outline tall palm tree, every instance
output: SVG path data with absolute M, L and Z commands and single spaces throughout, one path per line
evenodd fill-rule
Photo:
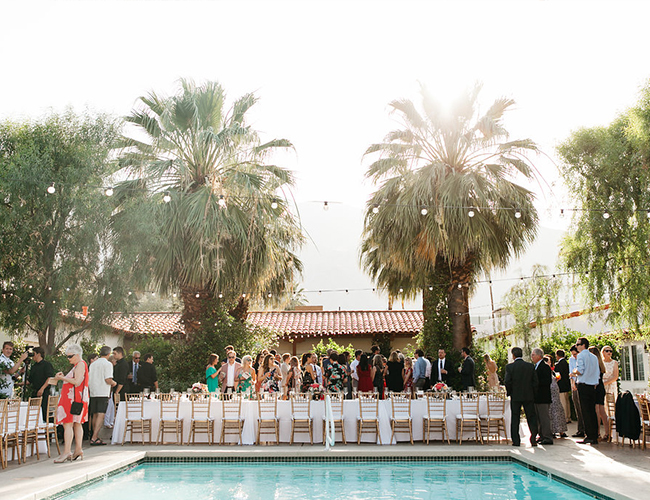
M 379 186 L 367 204 L 361 252 L 363 266 L 376 281 L 394 296 L 400 293 L 413 298 L 420 290 L 426 294 L 435 287 L 444 287 L 452 327 L 453 347 L 458 348 L 470 345 L 472 340 L 469 318 L 469 295 L 479 272 L 505 267 L 511 256 L 519 254 L 534 239 L 538 218 L 533 202 L 535 194 L 515 182 L 517 176 L 533 180 L 536 171 L 525 154 L 538 149 L 531 140 L 508 140 L 508 134 L 502 123 L 502 116 L 515 102 L 504 98 L 496 100 L 484 114 L 478 113 L 477 98 L 480 90 L 478 86 L 464 93 L 446 113 L 425 87 L 421 88 L 422 114 L 410 100 L 395 100 L 390 105 L 403 121 L 403 128 L 389 133 L 383 142 L 371 145 L 365 155 L 380 155 L 369 167 L 366 175 Z
M 178 288 L 184 305 L 183 318 L 188 333 L 197 328 L 201 317 L 212 300 L 232 305 L 231 312 L 241 319 L 245 317 L 249 301 L 286 292 L 303 266 L 293 252 L 302 244 L 303 236 L 297 220 L 288 210 L 284 194 L 293 184 L 292 174 L 283 168 L 267 163 L 269 153 L 280 148 L 292 148 L 291 142 L 283 138 L 261 143 L 257 134 L 245 121 L 246 112 L 257 102 L 252 94 L 243 95 L 227 111 L 225 91 L 216 81 L 198 85 L 189 80 L 180 80 L 180 92 L 170 97 L 163 97 L 153 93 L 139 99 L 139 105 L 125 120 L 136 128 L 124 142 L 121 159 L 131 177 L 116 188 L 115 195 L 123 200 L 121 215 L 133 224 L 133 216 L 146 219 L 155 227 L 155 237 L 144 265 L 149 266 L 154 284 L 163 294 Z

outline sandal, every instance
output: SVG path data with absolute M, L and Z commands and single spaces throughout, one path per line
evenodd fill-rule
M 107 445 L 107 443 L 103 442 L 99 437 L 98 439 L 90 441 L 90 446 L 96 446 Z

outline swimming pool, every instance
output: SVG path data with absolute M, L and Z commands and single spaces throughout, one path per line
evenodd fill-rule
M 278 499 L 285 500 L 310 498 L 322 500 L 377 500 L 401 498 L 422 499 L 476 500 L 486 498 L 497 500 L 525 499 L 584 500 L 594 497 L 519 464 L 506 460 L 473 461 L 457 460 L 450 461 L 392 460 L 312 461 L 240 461 L 184 462 L 143 462 L 118 473 L 64 495 L 58 495 L 52 498 L 71 500 L 113 500 L 121 494 L 140 500 L 229 499 Z

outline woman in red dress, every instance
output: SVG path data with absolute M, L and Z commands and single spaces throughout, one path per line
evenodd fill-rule
M 373 382 L 371 374 L 371 366 L 369 365 L 368 358 L 366 354 L 362 354 L 359 361 L 359 365 L 357 367 L 357 373 L 359 378 L 358 389 L 359 392 L 373 392 Z
M 89 391 L 88 386 L 88 366 L 82 358 L 83 352 L 79 345 L 74 344 L 67 347 L 66 354 L 73 368 L 65 377 L 62 372 L 57 373 L 54 378 L 63 382 L 56 417 L 56 423 L 64 426 L 64 452 L 53 462 L 58 463 L 75 460 L 83 458 L 82 444 L 83 436 L 83 429 L 82 424 L 88 420 Z M 77 415 L 72 414 L 71 407 L 73 402 L 82 403 L 81 413 Z M 73 437 L 75 441 L 75 453 L 71 453 Z

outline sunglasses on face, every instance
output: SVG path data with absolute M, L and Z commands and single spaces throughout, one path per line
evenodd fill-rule
M 141 357 L 135 357 L 132 359 L 137 360 L 141 359 L 139 358 Z
M 66 356 L 68 357 L 66 358 L 70 359 L 74 357 L 75 355 L 76 354 L 71 354 Z
M 610 350 L 605 350 L 602 352 L 611 353 L 614 351 Z
M 235 357 L 233 356 L 229 356 L 228 359 L 235 359 Z

